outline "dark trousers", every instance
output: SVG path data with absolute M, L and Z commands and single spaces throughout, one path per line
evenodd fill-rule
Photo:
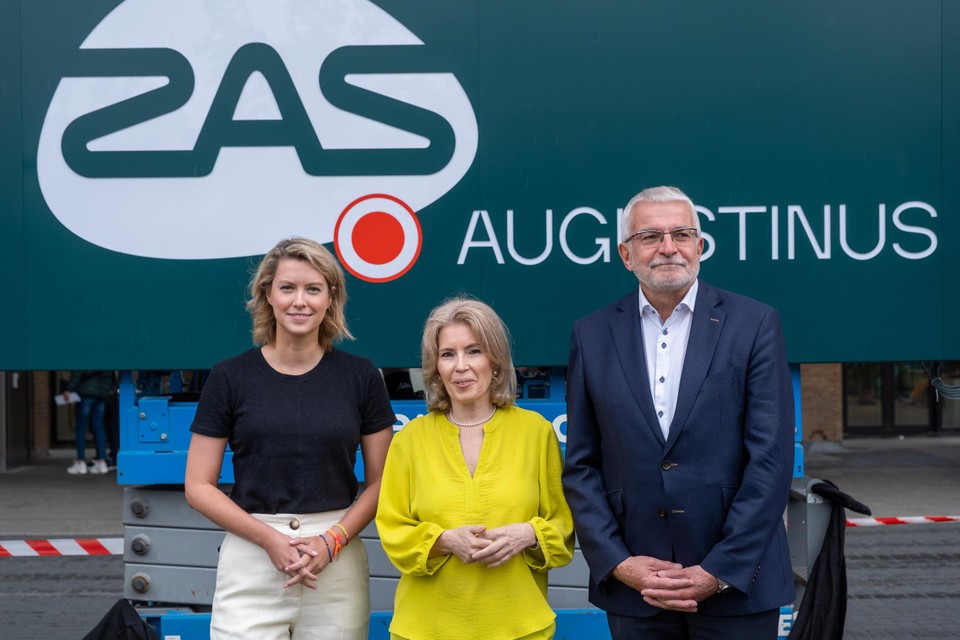
M 776 640 L 778 633 L 779 609 L 738 616 L 710 616 L 700 613 L 684 613 L 672 611 L 663 611 L 649 617 L 620 616 L 608 613 L 607 618 L 613 640 Z
M 86 456 L 86 435 L 88 423 L 93 434 L 96 453 L 96 459 L 105 459 L 106 437 L 104 423 L 104 413 L 106 405 L 106 400 L 101 398 L 82 397 L 75 410 L 75 427 L 77 460 L 84 460 Z
M 112 393 L 107 400 L 104 415 L 104 426 L 106 438 L 107 452 L 107 461 L 111 464 L 116 464 L 119 451 L 119 430 L 120 426 L 119 405 L 119 398 L 117 393 Z

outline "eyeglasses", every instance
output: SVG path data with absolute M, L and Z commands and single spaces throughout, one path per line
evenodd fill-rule
M 658 247 L 662 242 L 666 234 L 670 235 L 673 243 L 682 246 L 688 245 L 694 242 L 698 236 L 696 227 L 683 227 L 665 231 L 654 229 L 644 229 L 635 233 L 623 240 L 624 244 L 636 239 L 642 247 Z

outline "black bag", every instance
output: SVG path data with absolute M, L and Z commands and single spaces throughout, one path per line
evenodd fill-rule
M 82 640 L 160 640 L 158 633 L 144 620 L 140 616 L 132 605 L 126 599 L 120 599 L 108 612 L 95 628 L 86 635 Z

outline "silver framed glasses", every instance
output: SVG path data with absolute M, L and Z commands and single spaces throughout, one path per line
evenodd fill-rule
M 685 246 L 695 242 L 698 237 L 698 233 L 696 227 L 680 227 L 667 231 L 652 229 L 644 229 L 636 232 L 623 240 L 624 245 L 636 239 L 640 246 L 647 247 L 658 247 L 662 242 L 665 235 L 670 234 L 673 244 L 680 246 Z

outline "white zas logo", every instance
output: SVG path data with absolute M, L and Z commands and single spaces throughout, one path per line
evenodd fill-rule
M 96 245 L 126 254 L 167 259 L 212 259 L 262 254 L 283 237 L 300 234 L 324 243 L 333 241 L 346 269 L 369 281 L 388 281 L 403 275 L 416 261 L 422 241 L 416 213 L 444 195 L 464 176 L 475 158 L 479 136 L 474 112 L 464 89 L 431 48 L 385 11 L 365 0 L 297 1 L 237 0 L 226 5 L 218 0 L 126 0 L 102 20 L 83 42 L 75 62 L 58 85 L 44 120 L 37 156 L 40 187 L 51 211 L 73 233 Z

